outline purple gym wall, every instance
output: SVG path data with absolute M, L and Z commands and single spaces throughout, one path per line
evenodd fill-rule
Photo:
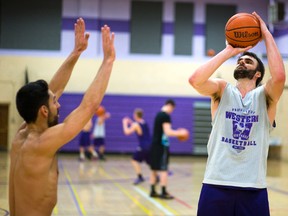
M 167 99 L 170 98 L 176 102 L 176 108 L 171 116 L 172 126 L 175 129 L 179 127 L 187 128 L 190 132 L 190 137 L 188 141 L 180 142 L 175 138 L 170 138 L 171 144 L 170 148 L 172 153 L 177 154 L 193 154 L 193 130 L 194 126 L 193 124 L 194 120 L 193 107 L 193 103 L 210 100 L 206 98 L 189 97 L 140 96 L 122 95 L 105 95 L 102 105 L 104 105 L 107 111 L 111 113 L 111 118 L 106 121 L 106 152 L 113 153 L 129 153 L 134 152 L 138 142 L 137 143 L 136 135 L 124 136 L 122 128 L 122 118 L 126 116 L 132 118 L 132 115 L 135 108 L 142 108 L 144 111 L 144 118 L 147 122 L 150 128 L 151 134 L 153 129 L 153 123 L 155 115 L 161 108 Z M 64 93 L 58 102 L 61 104 L 60 113 L 60 122 L 62 122 L 67 115 L 80 104 L 83 94 L 69 93 Z M 62 147 L 61 152 L 78 152 L 79 147 L 78 139 L 80 138 L 77 136 L 69 143 Z

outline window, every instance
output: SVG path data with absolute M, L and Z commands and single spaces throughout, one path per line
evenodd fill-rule
M 27 49 L 50 50 L 60 50 L 61 30 L 62 1 L 55 0 L 28 0 L 30 1 L 12 0 L 7 1 L 4 0 L 0 1 L 1 6 L 0 19 L 0 48 L 11 49 Z
M 194 8 L 192 3 L 176 3 L 175 6 L 175 12 L 174 33 L 174 54 L 177 55 L 191 55 L 192 53 L 192 47 L 193 25 L 193 10 Z
M 137 1 L 132 1 L 131 22 L 131 38 L 130 51 L 131 53 L 152 54 L 160 54 L 161 52 L 162 25 L 162 2 Z
M 232 5 L 224 5 L 212 4 L 208 4 L 206 7 L 206 54 L 209 49 L 213 49 L 216 53 L 220 52 L 226 45 L 225 44 L 225 26 L 230 17 L 236 14 L 236 6 Z

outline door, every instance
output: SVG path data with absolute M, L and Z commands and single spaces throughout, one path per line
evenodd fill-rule
M 7 104 L 0 104 L 0 151 L 7 151 L 8 149 L 8 123 L 9 105 Z

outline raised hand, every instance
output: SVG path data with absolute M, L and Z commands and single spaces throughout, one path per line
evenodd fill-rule
M 104 57 L 104 61 L 112 61 L 112 63 L 115 59 L 115 55 L 114 40 L 115 36 L 113 32 L 111 34 L 110 29 L 107 25 L 105 25 L 101 28 L 102 36 L 102 42 Z
M 74 49 L 74 50 L 81 53 L 86 49 L 88 45 L 88 41 L 90 34 L 85 32 L 86 30 L 85 23 L 83 19 L 81 18 L 80 17 L 74 25 L 75 42 Z
M 259 20 L 260 24 L 261 32 L 263 41 L 264 39 L 265 41 L 266 35 L 268 32 L 270 35 L 270 31 L 268 29 L 266 24 L 259 15 L 255 12 L 251 13 Z

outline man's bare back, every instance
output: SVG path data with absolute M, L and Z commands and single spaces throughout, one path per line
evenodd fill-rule
M 38 216 L 51 215 L 54 207 L 57 201 L 57 190 L 58 166 L 56 156 L 50 157 L 41 153 L 41 143 L 39 143 L 39 136 L 38 132 L 30 131 L 27 126 L 20 130 L 13 141 L 11 152 L 10 182 L 10 186 L 14 193 L 14 199 L 15 201 L 14 206 L 15 212 L 12 214 L 26 216 Z
M 57 202 L 58 165 L 56 153 L 59 149 L 77 136 L 84 126 L 90 120 L 101 103 L 108 85 L 109 80 L 115 58 L 114 39 L 114 33 L 110 33 L 110 29 L 106 24 L 101 28 L 103 52 L 104 55 L 102 63 L 90 85 L 85 93 L 81 102 L 78 107 L 71 112 L 61 123 L 58 123 L 59 111 L 60 105 L 58 101 L 64 90 L 69 80 L 74 67 L 82 52 L 87 49 L 89 34 L 85 32 L 85 21 L 80 17 L 74 25 L 75 37 L 75 43 L 74 48 L 71 53 L 66 59 L 52 78 L 49 84 L 43 80 L 38 80 L 27 84 L 20 88 L 16 96 L 16 106 L 19 113 L 24 121 L 17 132 L 12 144 L 10 155 L 9 194 L 9 207 L 11 216 L 48 216 L 52 214 L 53 209 Z

